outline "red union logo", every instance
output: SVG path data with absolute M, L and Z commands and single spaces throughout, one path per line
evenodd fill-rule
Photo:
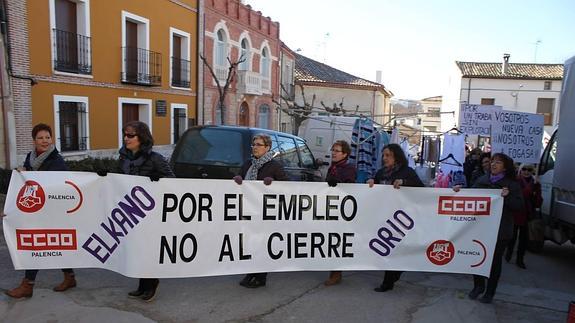
M 426 251 L 427 256 L 430 261 L 434 264 L 440 266 L 448 264 L 453 258 L 455 254 L 455 250 L 454 245 L 450 241 L 442 240 L 438 240 L 429 245 Z
M 17 247 L 18 250 L 31 250 L 35 251 L 42 250 L 76 250 L 77 248 L 76 229 L 16 229 Z
M 20 190 L 17 196 L 16 201 L 17 207 L 22 211 L 27 213 L 31 213 L 39 211 L 43 206 L 45 202 L 45 194 L 43 189 L 40 184 L 32 180 L 28 180 Z
M 490 216 L 490 209 L 491 201 L 490 197 L 473 197 L 451 196 L 440 196 L 438 203 L 438 214 L 443 215 L 465 215 L 486 216 Z

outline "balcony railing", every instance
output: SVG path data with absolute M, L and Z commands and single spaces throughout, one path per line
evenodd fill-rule
M 121 74 L 121 81 L 125 83 L 141 85 L 161 85 L 161 53 L 155 52 L 140 48 L 130 47 L 122 47 L 123 66 L 123 70 Z
M 238 78 L 237 88 L 238 92 L 246 94 L 257 95 L 262 95 L 261 80 L 261 74 L 254 72 L 245 70 L 241 70 L 237 72 Z
M 92 38 L 70 32 L 56 29 L 53 29 L 54 63 L 54 69 L 63 72 L 88 75 L 92 73 L 91 56 L 91 39 Z
M 261 83 L 262 93 L 266 94 L 270 94 L 271 92 L 270 79 L 268 78 L 262 77 L 261 79 Z
M 216 76 L 220 83 L 225 83 L 227 79 L 228 71 L 228 67 L 224 66 L 216 65 L 215 68 L 215 72 Z
M 172 57 L 172 74 L 171 85 L 175 87 L 188 88 L 190 87 L 190 61 L 181 59 L 176 57 Z

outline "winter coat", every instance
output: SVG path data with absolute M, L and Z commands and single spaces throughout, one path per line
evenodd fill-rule
M 413 187 L 424 187 L 424 184 L 413 169 L 406 165 L 403 166 L 396 171 L 391 174 L 391 185 L 395 180 L 399 179 L 403 180 L 402 186 Z M 376 184 L 380 184 L 384 175 L 385 170 L 386 169 L 382 168 L 377 171 L 374 180 Z
M 119 173 L 130 175 L 147 176 L 153 178 L 175 177 L 168 163 L 164 157 L 158 153 L 152 151 L 151 147 L 141 149 L 134 156 L 124 147 L 120 148 L 119 169 Z
M 513 178 L 509 178 L 505 177 L 495 183 L 490 183 L 490 175 L 486 174 L 481 177 L 474 183 L 473 188 L 501 189 L 505 187 L 509 188 L 509 194 L 504 198 L 504 202 L 502 215 L 498 233 L 498 241 L 507 240 L 511 239 L 513 235 L 513 212 L 520 211 L 523 207 L 523 199 L 521 189 L 519 183 Z
M 67 171 L 69 170 L 64 160 L 58 151 L 55 149 L 44 161 L 39 168 L 38 171 Z M 30 163 L 30 158 L 31 152 L 27 154 L 23 167 L 28 171 L 33 171 L 32 167 Z
M 289 180 L 288 176 L 283 167 L 278 161 L 272 160 L 263 165 L 258 171 L 257 180 L 262 180 L 267 177 L 273 178 L 274 180 L 285 181 Z M 246 177 L 247 172 L 251 166 L 252 162 L 251 159 L 243 164 L 240 170 L 240 174 L 239 174 L 242 178 Z
M 541 185 L 533 180 L 533 178 L 527 180 L 524 176 L 519 176 L 518 179 L 522 192 L 524 203 L 524 207 L 519 211 L 513 212 L 514 224 L 520 226 L 526 225 L 528 220 L 533 218 L 535 213 L 536 208 L 540 207 L 542 203 L 541 189 Z
M 348 163 L 348 159 L 345 159 L 333 164 L 329 167 L 326 177 L 326 182 L 334 181 L 337 183 L 355 183 L 356 177 L 356 167 L 353 165 Z

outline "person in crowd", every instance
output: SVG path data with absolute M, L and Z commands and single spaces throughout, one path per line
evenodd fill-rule
M 485 152 L 481 154 L 480 159 L 480 163 L 478 167 L 474 170 L 471 176 L 471 181 L 467 183 L 469 187 L 472 187 L 476 180 L 482 176 L 486 174 L 489 174 L 491 166 L 491 153 L 489 152 Z
M 281 163 L 273 159 L 274 154 L 271 150 L 272 142 L 270 136 L 263 134 L 257 134 L 252 139 L 252 158 L 244 163 L 241 168 L 239 175 L 234 176 L 233 180 L 241 186 L 243 180 L 263 180 L 265 185 L 271 185 L 273 180 L 286 181 L 288 177 Z M 240 285 L 247 288 L 256 288 L 266 286 L 267 273 L 249 273 L 240 281 Z
M 524 204 L 524 208 L 519 211 L 513 212 L 514 228 L 513 235 L 507 246 L 505 256 L 505 260 L 510 263 L 516 241 L 518 237 L 516 265 L 522 269 L 526 269 L 524 258 L 529 240 L 529 233 L 527 223 L 529 219 L 533 219 L 537 208 L 538 208 L 542 205 L 541 185 L 538 183 L 533 175 L 534 170 L 534 166 L 524 164 L 519 167 L 519 173 L 517 178 L 521 188 Z
M 374 179 L 369 179 L 367 182 L 370 188 L 375 184 L 380 184 L 393 185 L 394 189 L 398 189 L 402 186 L 415 187 L 423 187 L 424 185 L 413 169 L 409 167 L 407 159 L 400 145 L 396 144 L 389 144 L 383 148 L 383 168 L 379 169 L 375 175 Z M 402 271 L 385 271 L 384 279 L 380 286 L 373 289 L 377 292 L 384 292 L 393 289 L 394 285 L 400 278 Z
M 480 160 L 482 152 L 480 148 L 475 148 L 471 150 L 464 163 L 463 166 L 465 178 L 467 183 L 471 182 L 473 172 L 481 167 L 480 163 L 481 159 Z
M 335 187 L 339 183 L 355 183 L 356 177 L 356 167 L 348 162 L 348 157 L 351 152 L 351 148 L 348 142 L 343 140 L 339 140 L 334 142 L 331 148 L 331 163 L 326 176 L 326 181 L 329 186 Z M 340 283 L 342 279 L 342 271 L 331 271 L 329 278 L 323 283 L 327 286 L 335 285 Z
M 120 156 L 119 161 L 119 173 L 148 177 L 153 181 L 157 181 L 161 178 L 168 177 L 175 177 L 168 163 L 163 156 L 156 152 L 152 151 L 154 141 L 148 125 L 140 121 L 133 121 L 126 124 L 123 128 L 123 135 L 124 143 L 119 152 Z M 128 293 L 128 297 L 138 298 L 149 303 L 155 298 L 157 288 L 159 284 L 159 279 L 153 278 L 140 278 L 137 289 Z
M 501 189 L 501 195 L 504 199 L 503 211 L 494 252 L 490 275 L 488 279 L 478 275 L 473 275 L 474 281 L 474 287 L 468 295 L 470 299 L 475 299 L 482 295 L 479 302 L 486 303 L 491 303 L 496 292 L 497 287 L 501 272 L 503 256 L 505 249 L 513 235 L 513 212 L 522 210 L 523 204 L 523 199 L 520 186 L 516 179 L 514 164 L 512 158 L 502 153 L 495 153 L 491 159 L 491 164 L 490 173 L 484 175 L 477 180 L 473 186 L 473 188 Z M 461 187 L 457 186 L 453 188 L 457 193 Z M 487 279 L 487 286 L 484 285 Z
M 17 171 L 68 171 L 68 168 L 60 154 L 53 143 L 52 129 L 49 125 L 41 123 L 34 126 L 32 130 L 32 136 L 34 143 L 34 149 L 27 154 L 23 167 L 19 167 Z M 26 270 L 21 284 L 17 287 L 5 292 L 9 296 L 18 299 L 25 298 L 29 298 L 33 296 L 33 290 L 36 277 L 39 271 L 37 270 Z M 62 269 L 64 276 L 64 280 L 57 286 L 52 289 L 60 293 L 76 286 L 75 275 L 73 269 Z

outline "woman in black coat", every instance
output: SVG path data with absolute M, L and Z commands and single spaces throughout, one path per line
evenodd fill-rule
M 481 177 L 474 183 L 473 188 L 501 189 L 504 202 L 502 216 L 498 232 L 497 242 L 495 247 L 491 269 L 490 276 L 487 280 L 487 286 L 485 286 L 485 278 L 478 275 L 473 275 L 474 281 L 474 288 L 468 295 L 470 299 L 476 299 L 479 295 L 483 294 L 479 301 L 483 303 L 491 303 L 496 291 L 501 272 L 503 255 L 506 247 L 513 236 L 513 212 L 520 211 L 523 206 L 523 199 L 521 187 L 516 179 L 514 164 L 513 159 L 506 155 L 501 153 L 495 153 L 491 159 L 491 163 L 490 174 L 486 174 Z M 459 187 L 454 187 L 455 192 L 459 190 Z
M 398 189 L 402 186 L 413 187 L 423 187 L 424 185 L 413 169 L 409 167 L 407 159 L 401 147 L 397 144 L 389 144 L 383 148 L 383 167 L 376 174 L 374 178 L 367 181 L 367 182 L 371 188 L 375 184 L 393 185 L 394 189 Z M 388 271 L 385 272 L 384 279 L 380 286 L 373 289 L 377 292 L 384 292 L 393 289 L 394 285 L 400 278 L 402 271 Z
M 235 182 L 241 185 L 243 179 L 248 180 L 263 180 L 265 185 L 270 185 L 273 180 L 286 181 L 288 177 L 282 165 L 273 159 L 274 156 L 271 150 L 272 142 L 270 137 L 264 134 L 256 135 L 252 138 L 252 158 L 244 163 L 241 168 L 240 174 L 233 178 Z M 267 273 L 252 273 L 245 276 L 240 283 L 241 286 L 248 288 L 258 288 L 266 285 Z
M 153 181 L 157 181 L 161 178 L 166 177 L 175 177 L 168 163 L 163 156 L 158 153 L 152 151 L 153 143 L 153 138 L 148 126 L 144 123 L 139 121 L 133 121 L 126 124 L 123 128 L 124 145 L 120 149 L 119 167 L 121 173 L 130 175 L 147 176 Z M 159 279 L 153 278 L 140 278 L 137 290 L 128 293 L 130 297 L 139 298 L 147 302 L 152 301 L 155 297 L 157 288 L 159 284 Z
M 26 157 L 23 167 L 18 168 L 18 171 L 68 171 L 68 168 L 52 141 L 52 130 L 50 126 L 41 123 L 34 126 L 32 130 L 32 137 L 34 141 L 34 149 Z M 25 277 L 19 286 L 6 292 L 7 295 L 16 299 L 33 297 L 33 289 L 38 270 L 25 270 Z M 55 291 L 60 292 L 76 286 L 76 282 L 74 273 L 72 269 L 62 269 L 64 276 L 63 282 L 52 289 Z

